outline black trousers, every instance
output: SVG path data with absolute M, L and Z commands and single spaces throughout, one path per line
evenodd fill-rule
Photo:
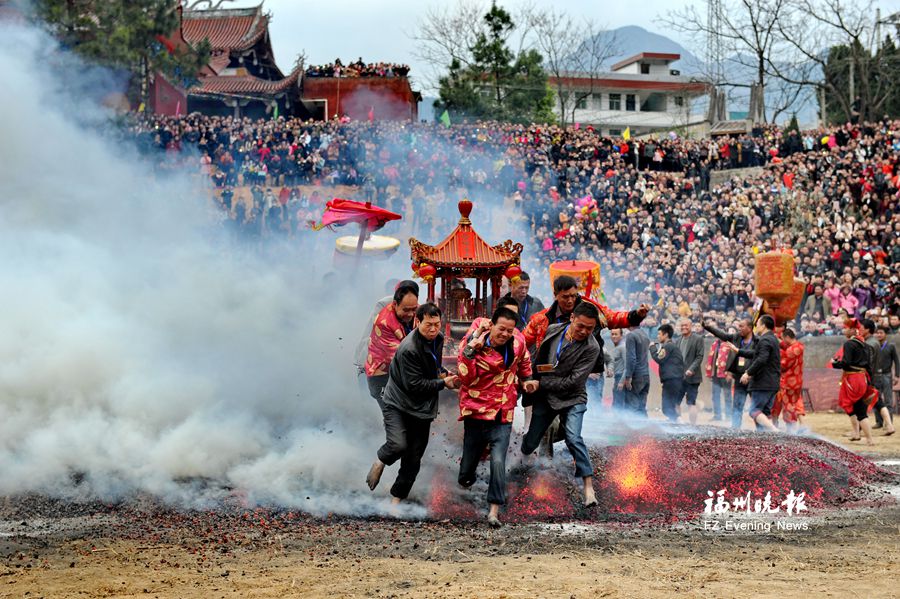
M 390 491 L 392 496 L 402 499 L 407 497 L 415 481 L 420 469 L 422 458 L 426 450 L 429 439 L 432 420 L 420 419 L 389 405 L 385 405 L 382 409 L 386 434 L 386 442 L 378 451 L 378 459 L 387 465 L 391 465 L 400 459 L 400 468 L 395 482 Z
M 875 404 L 873 409 L 877 425 L 884 426 L 883 418 L 881 414 L 881 408 L 886 407 L 890 408 L 892 404 L 892 378 L 890 374 L 876 374 L 874 381 L 874 385 L 879 392 L 879 399 Z
M 684 386 L 683 379 L 677 378 L 662 380 L 662 411 L 666 418 L 671 422 L 677 422 L 679 417 L 678 407 L 680 406 L 684 393 Z
M 490 447 L 490 478 L 487 499 L 490 504 L 504 505 L 506 501 L 506 459 L 511 433 L 511 423 L 505 423 L 494 420 L 490 421 L 468 418 L 464 419 L 464 431 L 463 454 L 461 460 L 458 480 L 459 484 L 465 487 L 471 486 L 476 481 L 476 471 L 482 455 L 486 447 Z
M 389 375 L 385 374 L 386 375 L 367 376 L 367 382 L 370 395 L 375 399 L 382 411 L 384 411 L 384 406 L 382 397 L 383 395 L 384 389 L 388 381 Z

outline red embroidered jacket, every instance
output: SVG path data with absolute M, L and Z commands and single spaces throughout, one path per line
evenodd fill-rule
M 796 342 L 789 346 L 783 341 L 780 343 L 781 355 L 781 389 L 785 390 L 798 392 L 802 390 L 803 374 L 803 367 L 804 347 L 802 343 Z
M 511 423 L 518 396 L 518 386 L 520 381 L 532 378 L 531 358 L 522 335 L 518 330 L 514 332 L 511 345 L 505 348 L 513 354 L 505 358 L 504 354 L 491 347 L 484 347 L 476 352 L 473 358 L 466 357 L 464 353 L 469 337 L 485 319 L 479 317 L 472 324 L 461 344 L 458 360 L 458 372 L 461 383 L 459 394 L 460 410 L 459 420 L 470 418 L 485 420 L 495 420 L 500 412 L 500 420 L 504 423 Z
M 726 368 L 729 351 L 724 341 L 716 339 L 713 344 L 706 360 L 705 374 L 708 379 L 716 378 L 725 379 L 727 372 Z M 715 375 L 713 372 L 713 362 L 715 358 Z
M 407 331 L 396 316 L 393 302 L 380 311 L 375 319 L 369 341 L 368 350 L 365 366 L 365 372 L 367 376 L 375 376 L 387 374 L 389 365 L 397 350 L 401 341 L 405 338 Z

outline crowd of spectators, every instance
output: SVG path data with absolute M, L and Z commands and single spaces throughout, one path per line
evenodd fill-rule
M 895 329 L 900 325 L 900 285 L 900 191 L 900 121 L 849 124 L 803 132 L 764 127 L 742 136 L 697 140 L 674 137 L 628 141 L 601 136 L 594 129 L 481 122 L 447 126 L 393 122 L 305 122 L 294 119 L 252 120 L 191 114 L 180 118 L 144 116 L 134 121 L 129 132 L 162 169 L 197 165 L 222 189 L 224 210 L 234 227 L 253 230 L 257 234 L 301 234 L 308 221 L 319 216 L 328 192 L 301 194 L 295 185 L 356 185 L 360 196 L 402 211 L 418 237 L 431 241 L 448 234 L 459 196 L 499 203 L 527 238 L 522 267 L 535 273 L 546 272 L 550 263 L 562 259 L 591 259 L 600 263 L 608 303 L 615 308 L 646 302 L 656 306 L 649 323 L 702 313 L 724 326 L 753 309 L 753 255 L 774 247 L 794 248 L 798 273 L 809 281 L 809 296 L 798 326 L 800 336 L 839 333 L 841 308 L 856 317 L 865 312 Z M 727 169 L 752 166 L 762 168 L 733 172 Z
M 407 77 L 410 67 L 405 64 L 397 64 L 385 62 L 365 63 L 361 57 L 355 62 L 350 63 L 345 66 L 338 57 L 332 64 L 324 65 L 314 65 L 307 68 L 305 72 L 305 77 L 344 77 L 348 78 L 357 77 Z

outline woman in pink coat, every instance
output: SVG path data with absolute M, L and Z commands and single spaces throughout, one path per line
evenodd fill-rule
M 840 294 L 840 289 L 836 284 L 834 278 L 830 278 L 825 283 L 825 288 L 823 294 L 826 297 L 831 301 L 832 316 L 836 316 L 840 307 L 838 303 L 838 298 Z
M 852 293 L 850 285 L 844 284 L 841 288 L 836 300 L 832 302 L 832 309 L 836 313 L 841 309 L 846 310 L 848 314 L 852 316 L 856 314 L 859 303 L 858 298 Z

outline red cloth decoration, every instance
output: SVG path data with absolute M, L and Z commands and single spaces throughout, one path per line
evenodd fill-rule
M 327 226 L 341 226 L 351 223 L 366 224 L 368 231 L 374 231 L 380 229 L 389 221 L 402 219 L 401 215 L 370 204 L 356 201 L 336 198 L 327 202 L 321 223 L 315 226 L 317 230 Z

